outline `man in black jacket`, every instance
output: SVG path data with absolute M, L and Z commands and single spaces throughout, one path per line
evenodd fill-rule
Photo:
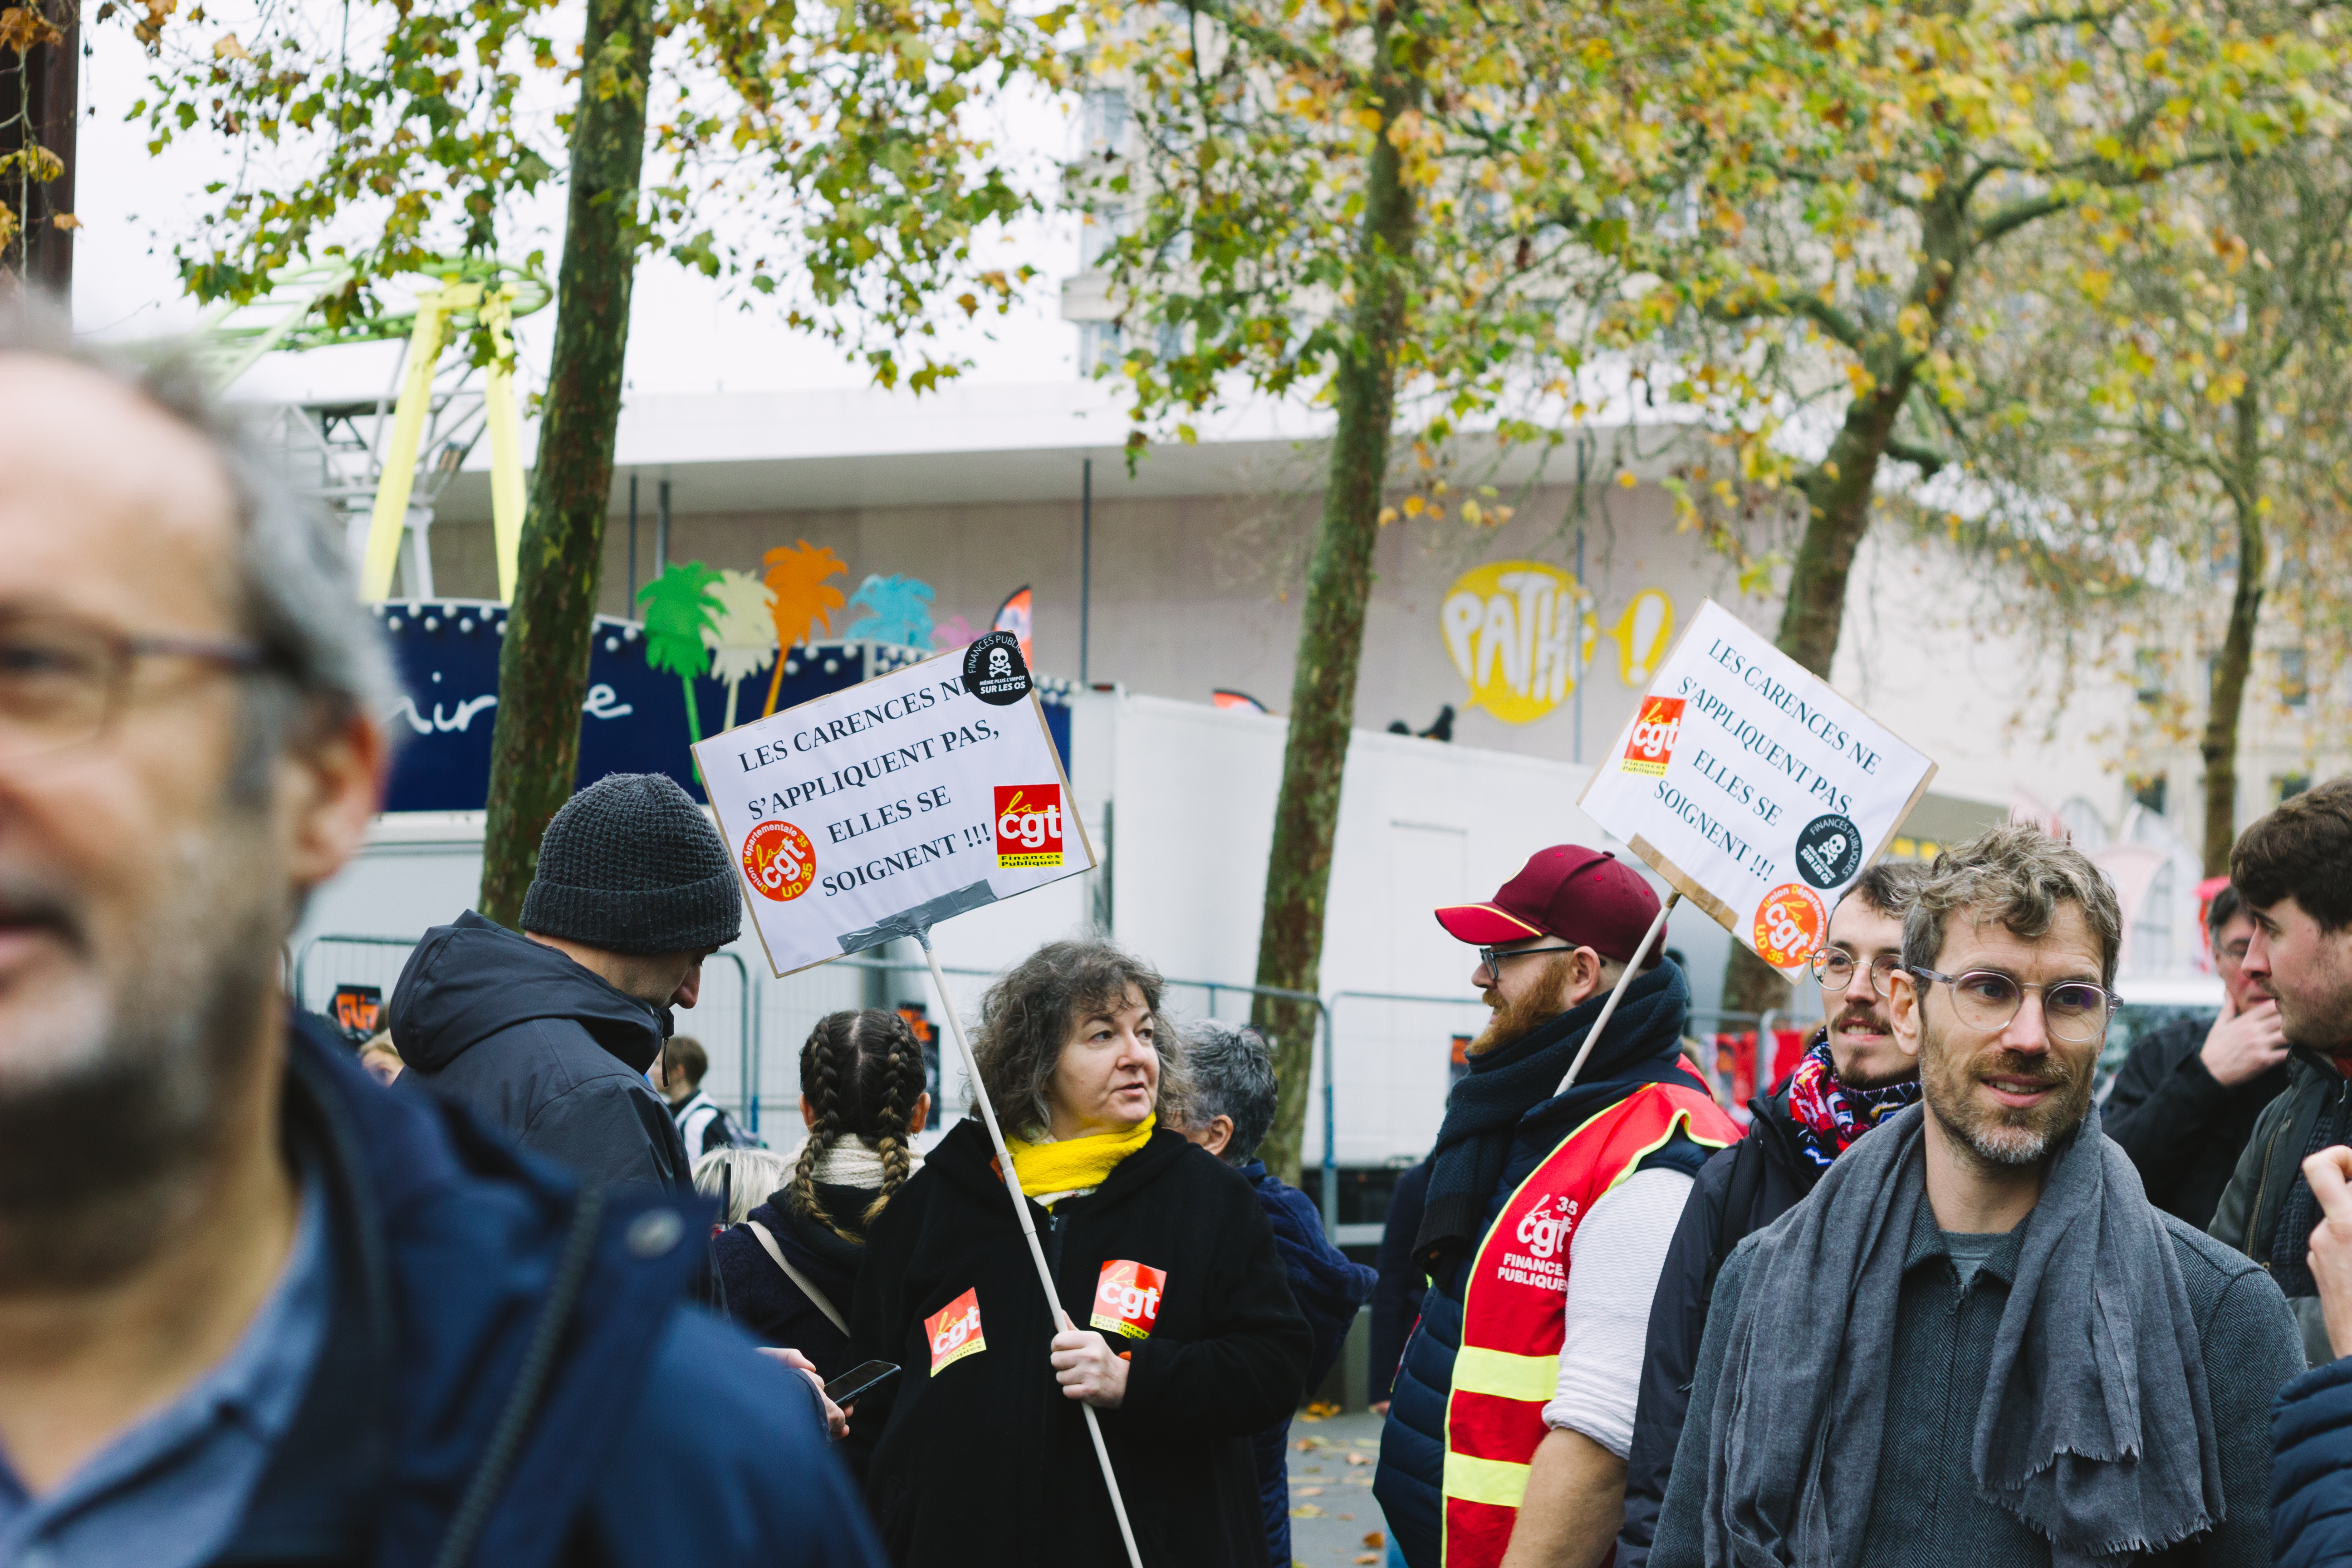
M 2142 1176 L 2150 1202 L 2194 1226 L 2206 1227 L 2261 1112 L 2286 1086 L 2288 1047 L 2276 1004 L 2242 967 L 2254 924 L 2234 887 L 2224 887 L 2210 903 L 2207 931 L 2227 999 L 2220 1017 L 2209 1026 L 2192 1017 L 2159 1028 L 2133 1047 L 2104 1108 L 2104 1130 L 2128 1154 Z
M 1895 1047 L 1887 1013 L 1885 973 L 1900 962 L 1904 915 L 1924 871 L 1918 865 L 1883 862 L 1867 869 L 1838 903 L 1815 970 L 1831 1018 L 1789 1080 L 1750 1102 L 1750 1131 L 1741 1142 L 1712 1157 L 1699 1173 L 1673 1240 L 1651 1310 L 1640 1396 L 1628 1464 L 1624 1524 L 1617 1546 L 1617 1568 L 1638 1568 L 1646 1561 L 1685 1415 L 1716 1275 L 1739 1240 L 1769 1224 L 1807 1195 L 1830 1163 L 1864 1131 L 1918 1099 L 1917 1063 Z
M 665 774 L 610 774 L 568 801 L 546 831 L 517 934 L 471 911 L 428 932 L 404 966 L 391 1005 L 391 1026 L 407 1065 L 401 1086 L 422 1085 L 464 1106 L 485 1122 L 593 1182 L 691 1187 L 691 1162 L 667 1107 L 645 1079 L 671 1031 L 671 1007 L 695 1005 L 703 959 L 739 934 L 742 904 L 724 843 L 699 808 Z
M 2352 778 L 2337 778 L 2291 798 L 2242 832 L 2232 850 L 2231 878 L 2255 926 L 2242 963 L 2249 979 L 2275 998 L 2292 1057 L 2286 1087 L 2260 1114 L 2209 1227 L 2210 1234 L 2264 1266 L 2284 1292 L 2302 1329 L 2306 1354 L 2314 1365 L 2335 1358 L 2308 1259 L 2309 1241 L 2320 1213 L 2301 1163 L 2317 1151 L 2352 1141 Z

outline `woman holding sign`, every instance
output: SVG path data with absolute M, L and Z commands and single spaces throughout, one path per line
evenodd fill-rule
M 957 1125 L 872 1227 L 851 1319 L 851 1356 L 898 1363 L 902 1375 L 859 1403 L 849 1441 L 892 1559 L 901 1564 L 1109 1564 L 1126 1556 L 1083 1423 L 1082 1408 L 1096 1408 L 1146 1563 L 1262 1568 L 1266 1551 L 1247 1436 L 1296 1409 L 1311 1346 L 1266 1222 L 1245 1180 L 1158 1122 L 1158 1111 L 1182 1098 L 1181 1048 L 1159 1015 L 1161 981 L 1150 968 L 1105 942 L 1050 942 L 997 983 L 986 996 L 976 1052 L 983 1086 L 999 1113 L 1061 1300 L 1048 1310 L 983 1128 L 971 1118 Z

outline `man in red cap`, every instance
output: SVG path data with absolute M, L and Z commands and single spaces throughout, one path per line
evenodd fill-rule
M 1440 924 L 1480 953 L 1471 978 L 1493 1015 L 1470 1053 L 1470 1074 L 1454 1086 L 1431 1160 L 1424 1212 L 1413 1253 L 1432 1282 L 1396 1375 L 1374 1490 L 1411 1568 L 1500 1568 L 1599 1562 L 1618 1531 L 1650 1303 L 1665 1253 L 1698 1167 L 1738 1133 L 1680 1060 L 1689 993 L 1676 965 L 1664 963 L 1659 899 L 1643 879 L 1604 851 L 1559 845 L 1539 852 L 1487 902 L 1437 910 Z M 1637 968 L 1571 1087 L 1562 1081 L 1629 964 Z

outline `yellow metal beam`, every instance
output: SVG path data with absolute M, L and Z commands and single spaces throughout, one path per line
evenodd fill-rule
M 482 304 L 482 321 L 491 333 L 496 353 L 487 372 L 485 415 L 491 447 L 491 491 L 495 549 L 501 601 L 512 603 L 517 588 L 520 549 L 526 502 L 521 457 L 519 416 L 513 391 L 513 350 L 509 332 L 514 292 L 511 283 L 493 292 Z

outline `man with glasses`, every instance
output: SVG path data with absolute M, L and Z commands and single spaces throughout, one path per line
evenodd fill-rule
M 0 1563 L 187 1568 L 214 1563 L 844 1563 L 878 1560 L 845 1473 L 826 1452 L 806 1384 L 678 1300 L 703 1215 L 661 1194 L 587 1193 L 432 1100 L 382 1087 L 282 992 L 282 953 L 307 897 L 357 849 L 379 803 L 394 685 L 380 632 L 353 595 L 340 530 L 299 508 L 271 461 L 208 405 L 192 374 L 120 371 L 79 353 L 64 331 L 0 318 Z
M 1625 1517 L 1618 1545 L 1617 1568 L 1636 1568 L 1647 1559 L 1660 1506 L 1664 1499 L 1716 1277 L 1738 1243 L 1797 1205 L 1854 1140 L 1919 1099 L 1917 1063 L 1895 1044 L 1887 1010 L 1888 978 L 1900 963 L 1904 918 L 1925 867 L 1883 862 L 1868 868 L 1846 891 L 1832 914 L 1826 942 L 1811 961 L 1826 1020 L 1788 1082 L 1751 1100 L 1748 1135 L 1703 1167 L 1681 1215 L 1651 1309 L 1634 1433 L 1628 1458 Z
M 2292 1316 L 2271 1279 L 2246 1259 L 2146 1201 L 2137 1171 L 2090 1115 L 2092 1077 L 2109 1018 L 2122 922 L 2113 889 L 2083 854 L 2031 825 L 2007 824 L 1939 856 L 1906 918 L 1902 964 L 1887 977 L 1896 1045 L 1919 1063 L 1923 1103 L 1897 1114 L 1837 1160 L 1804 1203 L 1736 1249 L 1718 1279 L 1650 1568 L 1730 1563 L 2041 1564 L 2128 1561 L 2250 1565 L 2269 1562 L 2270 1400 L 2302 1363 Z
M 2315 1365 L 2335 1359 L 2307 1254 L 2321 1212 L 2302 1166 L 2308 1154 L 2352 1142 L 2352 778 L 2339 778 L 2292 797 L 2245 830 L 2232 849 L 2231 877 L 2253 924 L 2242 966 L 2248 980 L 2276 998 L 2280 1026 L 2292 1049 L 2286 1087 L 2260 1115 L 2211 1220 L 2210 1234 L 2267 1267 L 2297 1313 L 2308 1358 Z
M 2262 1110 L 2286 1087 L 2288 1048 L 2277 1004 L 2242 967 L 2255 925 L 2234 887 L 2223 886 L 2208 908 L 2207 932 L 2226 997 L 2221 1015 L 2209 1026 L 2193 1015 L 2156 1030 L 2134 1045 L 2103 1107 L 2103 1129 L 2128 1153 L 2140 1173 L 2151 1202 L 2193 1225 L 2207 1227 Z
M 1688 993 L 1678 967 L 1660 961 L 1661 930 L 1571 1088 L 1562 1082 L 1615 984 L 1660 916 L 1659 899 L 1641 876 L 1603 852 L 1561 845 L 1539 852 L 1488 902 L 1437 910 L 1444 929 L 1480 952 L 1472 977 L 1492 1015 L 1451 1095 L 1433 1155 L 1413 1257 L 1431 1281 L 1396 1374 L 1374 1489 L 1405 1562 L 1417 1568 L 1493 1568 L 1600 1561 L 1619 1528 L 1649 1309 L 1661 1264 L 1697 1169 L 1738 1133 L 1680 1058 Z

